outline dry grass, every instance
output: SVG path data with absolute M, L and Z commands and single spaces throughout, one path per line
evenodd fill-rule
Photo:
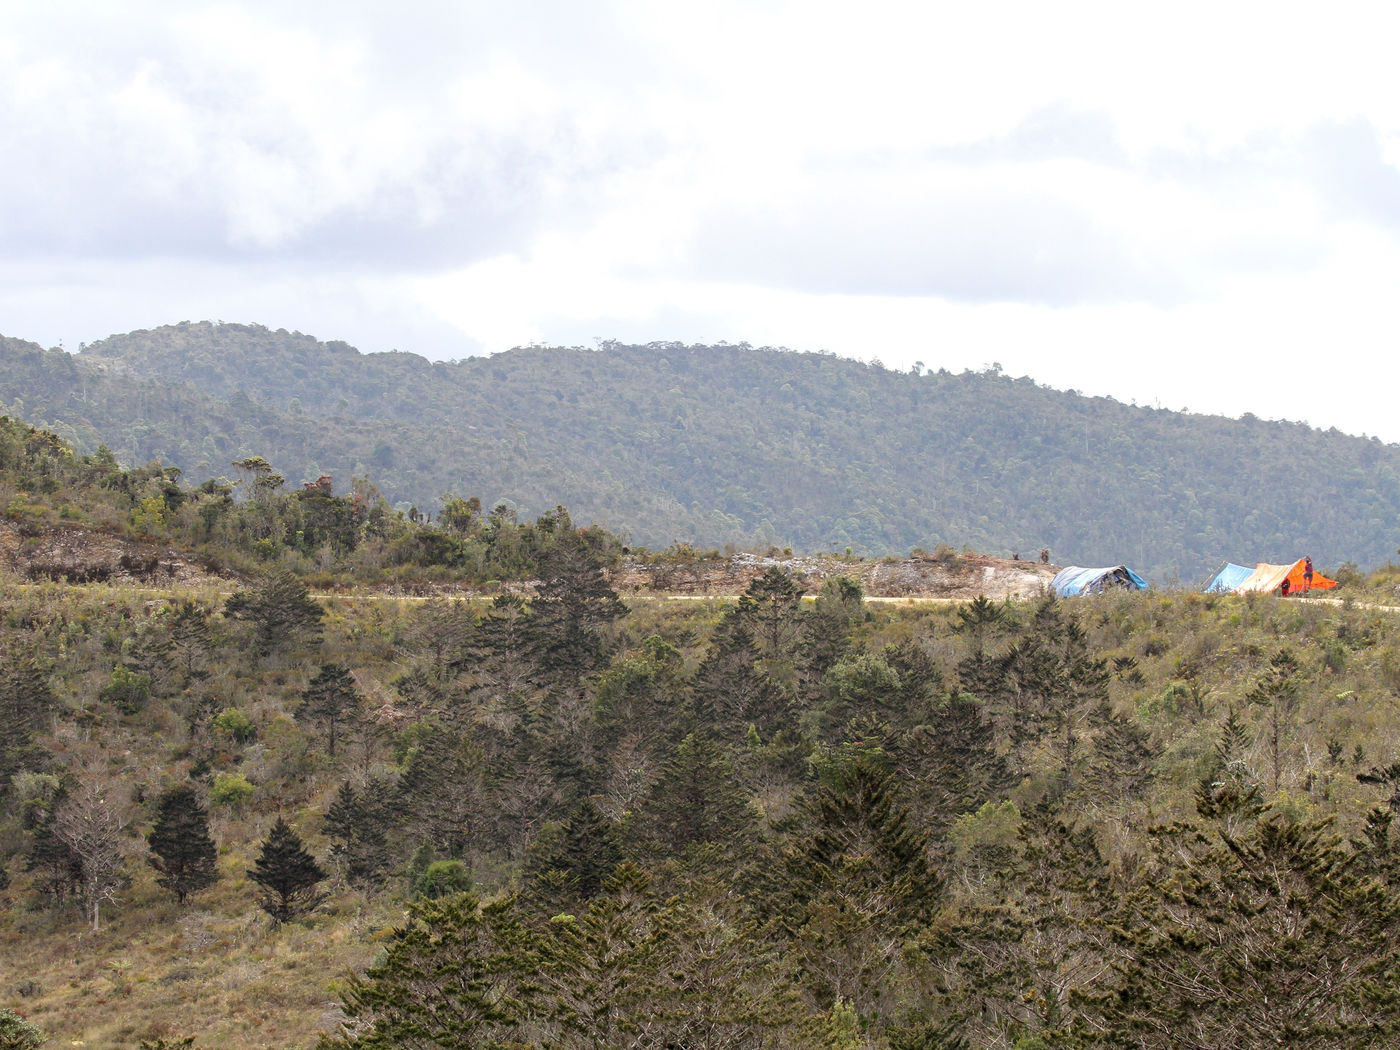
M 47 1033 L 53 1046 L 133 1048 L 144 1038 L 196 1036 L 198 1046 L 231 1050 L 293 1050 L 313 1046 L 319 1032 L 331 1029 L 338 1014 L 331 982 L 368 963 L 376 949 L 375 934 L 402 917 L 392 910 L 366 915 L 354 894 L 337 898 L 306 922 L 274 928 L 255 905 L 241 868 L 231 871 L 228 855 L 221 859 L 221 882 L 181 908 L 141 870 L 118 904 L 106 910 L 101 931 L 95 934 L 73 909 L 28 912 L 21 903 L 4 913 L 0 936 L 0 1004 L 16 1006 Z M 10 892 L 22 900 L 27 890 L 17 879 Z

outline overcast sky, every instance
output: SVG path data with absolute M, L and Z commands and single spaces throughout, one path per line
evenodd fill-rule
M 256 322 L 350 342 L 368 353 L 396 348 L 446 360 L 533 343 L 594 346 L 597 339 L 747 342 L 957 371 L 993 364 L 1049 385 L 1175 409 L 1293 419 L 1400 443 L 1392 380 L 1400 309 L 1400 18 L 1383 5 L 794 2 L 332 2 L 3 0 L 0 20 L 0 333 L 72 349 L 108 334 L 190 319 Z

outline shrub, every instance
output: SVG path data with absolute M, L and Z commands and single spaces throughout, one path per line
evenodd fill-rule
M 419 896 L 429 899 L 436 899 L 471 890 L 473 883 L 471 872 L 461 860 L 433 860 L 415 882 L 415 890 Z
M 110 683 L 101 690 L 99 699 L 126 714 L 134 714 L 143 708 L 151 696 L 151 680 L 149 676 L 135 672 L 125 667 L 118 665 L 113 671 Z
M 46 1039 L 42 1031 L 15 1012 L 6 1008 L 0 1008 L 0 1050 L 28 1050 L 39 1047 Z
M 212 726 L 216 731 L 227 735 L 237 743 L 244 744 L 252 742 L 257 736 L 256 728 L 246 714 L 238 708 L 229 708 L 222 712 L 212 720 Z
M 210 803 L 216 806 L 233 809 L 237 809 L 244 805 L 254 792 L 254 787 L 242 774 L 225 772 L 217 775 L 210 790 Z

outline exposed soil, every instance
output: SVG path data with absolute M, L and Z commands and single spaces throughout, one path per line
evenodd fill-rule
M 994 599 L 1035 597 L 1045 589 L 1057 568 L 1051 565 L 971 554 L 940 553 L 923 557 L 861 561 L 829 556 L 766 556 L 742 552 L 731 556 L 648 563 L 629 559 L 609 580 L 620 593 L 692 596 L 729 596 L 741 594 L 770 567 L 782 567 L 801 583 L 806 593 L 816 595 L 829 577 L 845 576 L 857 579 L 868 599 L 935 598 L 967 600 L 982 594 Z M 220 578 L 173 548 L 116 537 L 97 529 L 58 524 L 35 525 L 0 520 L 0 566 L 21 579 L 75 584 L 108 583 L 159 586 L 217 583 Z M 461 593 L 458 588 L 438 583 L 425 588 L 428 594 Z M 524 583 L 517 588 L 527 594 L 534 588 Z
M 120 583 L 165 586 L 173 583 L 196 584 L 212 581 L 217 578 L 172 548 L 119 538 L 94 529 L 64 525 L 37 526 L 0 520 L 0 564 L 21 578 L 36 581 L 48 580 L 73 584 Z
M 621 592 L 662 593 L 684 595 L 733 595 L 743 593 L 753 581 L 771 567 L 782 567 L 800 581 L 808 594 L 817 594 L 826 578 L 848 576 L 859 581 L 867 598 L 941 598 L 967 600 L 982 595 L 995 599 L 1033 597 L 1045 590 L 1058 567 L 1036 562 L 1009 560 L 974 554 L 942 554 L 919 558 L 855 561 L 832 557 L 766 557 L 742 552 L 727 558 L 711 558 L 689 563 L 644 564 L 631 561 L 613 575 L 613 586 Z

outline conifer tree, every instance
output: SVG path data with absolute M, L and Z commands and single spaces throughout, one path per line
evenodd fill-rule
M 569 894 L 576 900 L 587 900 L 597 895 L 624 856 L 617 830 L 589 798 L 578 800 L 570 811 L 568 819 L 556 825 L 535 843 L 527 860 L 526 873 L 538 877 L 555 871 L 562 875 Z
M 207 815 L 190 786 L 177 786 L 164 793 L 159 799 L 157 818 L 148 838 L 150 853 L 148 861 L 159 873 L 157 883 L 174 893 L 178 903 L 183 904 L 189 895 L 213 884 L 217 879 L 215 846 L 210 836 Z
M 942 882 L 929 860 L 929 843 L 898 799 L 895 780 L 879 755 L 830 758 L 823 771 L 823 781 L 812 807 L 813 831 L 787 850 L 781 873 L 781 917 L 817 1005 L 826 1008 L 839 998 L 851 1002 L 862 1016 L 890 1020 L 898 1003 L 906 937 L 929 920 L 938 904 Z
M 50 687 L 48 671 L 33 648 L 8 645 L 0 649 L 0 797 L 8 790 L 11 777 L 23 769 L 44 769 L 43 752 L 34 739 L 44 718 L 56 708 L 58 701 Z
M 237 592 L 226 599 L 224 613 L 227 618 L 251 623 L 259 653 L 265 655 L 311 637 L 324 615 L 324 609 L 310 597 L 306 587 L 289 569 L 277 569 L 263 576 L 248 590 Z
M 733 849 L 742 850 L 756 822 L 749 799 L 736 777 L 733 766 L 718 745 L 706 735 L 693 733 L 685 738 L 675 752 L 663 765 L 645 810 L 644 822 L 648 841 L 664 855 L 679 855 L 689 848 L 702 843 L 723 843 Z
M 572 528 L 564 528 L 540 561 L 540 585 L 528 604 L 528 631 L 536 665 L 547 678 L 569 690 L 577 687 L 583 677 L 602 668 L 614 647 L 608 630 L 628 609 L 605 579 L 603 558 Z
M 706 727 L 728 739 L 753 724 L 764 738 L 781 728 L 789 719 L 790 706 L 780 690 L 759 663 L 756 642 L 747 622 L 737 609 L 731 607 L 723 613 L 714 631 L 708 651 L 691 683 L 694 712 L 689 729 Z
M 485 905 L 470 892 L 419 902 L 412 904 L 408 921 L 387 944 L 383 958 L 347 984 L 342 1009 L 352 1023 L 337 1037 L 322 1036 L 318 1050 L 338 1048 L 365 1050 L 498 1050 L 527 1045 L 515 1038 L 517 1027 L 525 1018 L 526 975 L 534 966 L 535 953 L 530 939 L 514 916 L 514 902 L 508 897 Z
M 359 709 L 363 699 L 356 688 L 355 681 L 349 669 L 338 663 L 323 664 L 301 695 L 301 704 L 296 711 L 296 719 L 320 727 L 325 737 L 328 754 L 334 758 L 338 739 L 346 723 L 354 720 L 360 713 Z
M 469 733 L 435 727 L 424 735 L 411 755 L 397 788 L 398 804 L 410 827 L 429 842 L 440 856 L 454 858 L 464 857 L 488 826 L 492 807 L 486 756 Z
M 907 780 L 918 803 L 918 815 L 932 829 L 943 829 L 959 815 L 974 811 L 986 802 L 1000 800 L 1016 781 L 1006 761 L 995 745 L 995 731 L 975 699 L 967 694 L 950 695 L 926 723 L 904 732 L 890 746 L 899 777 Z
M 1303 822 L 1268 814 L 1241 836 L 1189 826 L 1165 829 L 1158 835 L 1160 870 L 1140 892 L 1125 900 L 1125 911 L 1115 922 L 1122 944 L 1119 993 L 1104 999 L 1102 1028 L 1116 1045 L 1197 1050 L 1227 1046 L 1244 1050 L 1279 1046 L 1364 1047 L 1392 1045 L 1400 1034 L 1400 1000 L 1395 991 L 1400 903 L 1383 885 L 1359 872 L 1354 854 L 1343 847 L 1322 822 Z
M 753 632 L 759 653 L 772 673 L 779 674 L 786 680 L 793 670 L 793 662 L 802 629 L 800 611 L 802 587 L 790 573 L 778 566 L 772 566 L 751 583 L 739 600 L 738 612 Z
M 541 942 L 541 962 L 536 978 L 540 989 L 537 1014 L 554 1028 L 555 1036 L 545 1042 L 562 1047 L 586 1050 L 602 1047 L 661 1045 L 660 1037 L 673 1022 L 668 1003 L 656 985 L 664 979 L 669 930 L 648 876 L 638 868 L 624 862 L 583 914 L 558 916 L 552 924 L 549 937 Z
M 1268 667 L 1245 697 L 1249 703 L 1263 709 L 1264 717 L 1262 733 L 1270 762 L 1272 791 L 1276 793 L 1281 787 L 1283 765 L 1292 725 L 1292 717 L 1297 705 L 1300 687 L 1298 682 L 1299 666 L 1296 658 L 1288 648 L 1282 648 L 1272 657 Z
M 303 843 L 280 815 L 267 838 L 261 843 L 259 856 L 253 868 L 248 871 L 249 878 L 263 888 L 258 900 L 259 906 L 279 925 L 310 913 L 324 901 L 326 895 L 318 890 L 318 886 L 326 877 L 326 873 L 303 847 Z
M 346 881 L 356 888 L 368 890 L 382 883 L 390 858 L 385 807 L 372 797 L 356 792 L 349 782 L 343 782 L 326 813 L 323 830 L 332 843 L 331 856 L 342 865 Z

